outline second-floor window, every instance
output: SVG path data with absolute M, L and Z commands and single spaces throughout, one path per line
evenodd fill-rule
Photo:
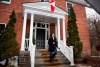
M 11 2 L 11 0 L 1 0 L 2 3 L 10 4 Z
M 41 2 L 49 2 L 49 0 L 41 0 Z
M 69 12 L 70 14 L 70 10 L 72 6 L 72 4 L 71 3 L 67 3 L 68 14 Z

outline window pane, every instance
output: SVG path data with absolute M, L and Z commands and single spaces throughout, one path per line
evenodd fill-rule
M 35 23 L 36 25 L 35 21 L 33 25 L 35 28 Z
M 49 28 L 49 25 L 47 23 L 47 28 Z
M 67 3 L 68 13 L 70 13 L 70 8 L 71 10 L 72 4 L 71 3 Z
M 49 2 L 49 0 L 41 0 L 41 2 Z
M 72 6 L 72 4 L 71 3 L 67 3 L 67 7 L 70 9 Z
M 41 0 L 41 2 L 44 2 L 44 0 Z
M 48 31 L 48 29 L 47 32 L 47 41 L 49 39 L 48 34 L 49 36 Z
M 5 28 L 5 24 L 0 24 L 0 39 L 2 37 L 2 33 Z
M 0 1 L 5 1 L 9 2 L 11 0 L 2 0 Z
M 45 28 L 45 24 L 42 24 L 42 27 Z
M 37 23 L 37 27 L 41 27 L 41 23 Z

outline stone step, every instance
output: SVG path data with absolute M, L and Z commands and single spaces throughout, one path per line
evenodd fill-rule
M 49 55 L 51 53 L 49 52 L 41 52 L 43 56 L 44 55 Z M 62 55 L 62 53 L 61 52 L 57 52 L 58 55 Z
M 35 56 L 35 58 L 49 58 L 51 56 L 49 55 L 43 55 L 39 56 Z M 67 58 L 63 55 L 58 55 L 57 53 L 56 57 L 61 58 Z
M 54 61 L 62 60 L 66 60 L 61 58 L 57 59 L 59 58 L 54 58 Z M 50 58 L 44 58 L 45 63 L 46 62 L 50 61 Z
M 36 64 L 37 67 L 38 65 L 41 66 L 51 66 L 58 65 L 62 65 L 58 62 L 52 62 L 54 63 L 47 62 L 42 63 L 44 64 Z
M 57 54 L 54 59 L 53 63 L 50 63 L 50 54 L 49 56 L 50 52 L 46 51 L 35 51 L 37 52 L 35 58 L 35 67 L 70 67 L 69 63 L 70 65 L 70 63 L 67 59 L 60 51 L 58 52 L 57 53 Z

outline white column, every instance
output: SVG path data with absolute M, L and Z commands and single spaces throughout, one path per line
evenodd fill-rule
M 24 51 L 25 49 L 25 40 L 26 30 L 27 18 L 27 13 L 25 11 L 24 16 L 23 26 L 22 37 L 21 47 L 20 51 Z
M 57 39 L 58 39 L 57 36 L 58 36 L 57 33 L 57 23 L 55 23 L 55 34 Z
M 63 33 L 63 41 L 66 46 L 66 36 L 65 25 L 65 19 L 64 18 L 62 19 L 63 23 L 62 21 Z
M 58 36 L 57 34 L 58 38 L 58 48 L 60 44 L 59 45 L 60 37 L 60 18 L 57 18 L 57 30 Z
M 29 43 L 29 51 L 30 49 L 33 44 L 33 27 L 34 19 L 34 15 L 35 14 L 31 13 L 31 17 L 30 26 L 30 30 Z

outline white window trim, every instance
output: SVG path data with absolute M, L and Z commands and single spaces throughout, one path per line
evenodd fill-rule
M 5 1 L 1 1 L 1 3 L 10 4 L 11 4 L 11 0 L 9 2 Z
M 70 2 L 66 2 L 66 6 L 67 8 L 66 8 L 68 12 L 69 7 L 68 9 L 68 3 L 70 3 L 72 6 L 73 8 L 73 3 Z
M 67 3 L 68 3 L 72 4 L 72 8 L 73 7 L 73 3 L 69 2 L 66 2 L 66 6 L 67 8 Z
M 0 24 L 4 24 L 5 26 L 5 28 L 7 24 L 5 23 L 0 23 Z
M 45 0 L 44 0 L 44 2 L 48 2 Z M 41 3 L 41 0 L 40 1 Z M 50 0 L 48 0 L 48 1 L 49 1 Z

